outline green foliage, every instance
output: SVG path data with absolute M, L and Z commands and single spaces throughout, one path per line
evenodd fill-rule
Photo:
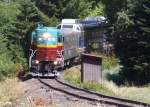
M 20 3 L 22 4 L 14 3 L 7 5 L 3 3 L 2 4 L 8 8 L 4 8 L 7 10 L 4 10 L 2 9 L 5 7 L 1 7 L 0 10 L 3 14 L 6 11 L 6 16 L 5 14 L 2 18 L 1 16 L 0 19 L 8 19 L 7 21 L 3 21 L 0 27 L 1 27 L 0 31 L 2 35 L 2 36 L 0 39 L 0 46 L 2 47 L 0 51 L 2 57 L 1 58 L 1 63 L 0 74 L 4 76 L 8 76 L 12 74 L 15 74 L 16 71 L 20 69 L 27 69 L 27 59 L 26 59 L 28 51 L 27 51 L 29 44 L 28 34 L 29 34 L 33 25 L 33 22 L 37 20 L 38 18 L 36 8 L 33 3 L 30 3 L 29 1 L 26 1 L 22 2 Z M 9 15 L 7 12 L 11 12 Z
M 0 35 L 0 54 L 6 53 L 7 52 L 7 48 L 6 48 L 8 44 L 8 40 L 1 34 Z
M 150 2 L 147 0 L 124 0 L 124 2 L 120 3 L 122 1 L 114 0 L 110 3 L 109 4 L 106 0 L 102 2 L 106 4 L 107 14 L 113 27 L 112 33 L 114 38 L 115 44 L 115 52 L 118 57 L 119 57 L 121 65 L 123 65 L 121 72 L 120 70 L 120 74 L 125 82 L 126 80 L 128 84 L 133 85 L 131 84 L 140 85 L 150 82 L 150 54 L 149 56 L 150 50 L 150 38 L 149 34 L 150 30 L 149 28 L 150 24 L 149 20 L 150 14 Z M 119 4 L 116 9 L 116 5 L 109 5 L 112 4 Z M 115 10 L 113 11 L 107 11 L 111 8 Z
M 114 95 L 112 91 L 107 88 L 103 85 L 96 82 L 89 82 L 81 84 L 81 87 L 87 90 L 95 91 L 98 92 L 102 93 L 106 95 Z
M 100 2 L 96 0 L 54 0 L 56 1 L 49 0 L 51 1 L 45 0 L 13 0 L 9 2 L 9 3 L 3 0 L 0 0 L 0 13 L 1 11 L 0 18 L 1 22 L 0 23 L 0 53 L 2 57 L 1 58 L 1 65 L 4 65 L 0 67 L 0 74 L 7 76 L 10 74 L 8 73 L 12 74 L 18 69 L 27 69 L 27 65 L 28 51 L 30 44 L 30 35 L 33 30 L 37 25 L 39 23 L 43 23 L 44 25 L 51 26 L 55 26 L 59 23 L 62 18 L 83 18 L 87 16 L 92 9 L 98 10 L 99 6 L 96 4 Z M 99 11 L 94 13 L 99 14 Z M 19 66 L 16 68 L 17 64 Z
M 0 78 L 2 78 L 4 76 L 11 76 L 15 75 L 17 70 L 19 69 L 19 66 L 16 65 L 21 65 L 21 62 L 19 62 L 20 60 L 17 61 L 17 59 L 18 57 L 19 59 L 19 55 L 17 55 L 16 56 L 17 58 L 16 57 L 15 59 L 13 54 L 18 53 L 17 54 L 20 52 L 17 53 L 16 50 L 14 52 L 9 50 L 8 45 L 9 43 L 7 38 L 5 38 L 1 33 L 0 38 Z M 20 59 L 22 57 L 20 54 Z M 16 63 L 15 61 L 16 60 Z
M 104 14 L 104 6 L 101 2 L 99 3 L 95 6 L 95 8 L 90 10 L 88 16 L 103 16 Z
M 5 25 L 3 24 L 5 23 L 6 24 L 16 19 L 16 17 L 19 13 L 19 12 L 18 8 L 17 10 L 18 4 L 16 3 L 9 5 L 5 4 L 4 2 L 0 2 L 0 13 L 1 11 L 0 17 L 1 21 L 0 22 L 0 27 Z
M 1 54 L 0 59 L 0 77 L 5 76 L 10 76 L 15 75 L 16 69 L 17 71 L 16 65 L 10 58 L 9 54 Z
M 66 81 L 74 85 L 88 90 L 100 92 L 107 95 L 113 95 L 112 91 L 108 89 L 103 85 L 96 82 L 93 82 L 81 83 L 81 79 L 80 75 L 81 77 L 80 70 L 75 68 L 74 69 L 70 69 L 65 71 L 63 77 Z
M 116 22 L 117 18 L 117 12 L 122 11 L 125 7 L 126 9 L 126 0 L 110 0 L 112 1 L 108 0 L 102 0 L 102 2 L 104 5 L 105 6 L 104 11 L 107 16 L 108 20 L 110 24 L 114 24 Z
M 64 18 L 83 18 L 87 16 L 90 10 L 92 10 L 95 6 L 96 2 L 97 4 L 98 2 L 94 0 L 57 0 L 53 1 L 41 0 L 31 0 L 34 1 L 39 10 L 49 17 L 49 18 L 53 18 L 54 17 L 58 19 L 56 20 L 60 20 Z
M 109 57 L 107 56 L 103 56 L 102 59 L 102 69 L 104 70 L 108 70 L 115 67 L 119 64 L 119 60 L 114 56 Z
M 147 37 L 150 33 L 150 19 L 149 21 L 150 13 L 150 1 L 146 0 L 143 0 L 141 4 L 138 9 L 135 10 L 136 20 L 135 18 L 135 23 L 139 29 L 143 31 L 144 35 L 147 35 Z
M 81 81 L 80 75 L 81 75 L 79 71 L 77 70 L 66 70 L 64 73 L 64 79 L 68 81 L 70 83 L 74 84 L 75 85 L 79 85 L 81 83 L 80 79 Z
M 15 21 L 18 14 L 19 14 L 19 10 L 17 8 L 18 4 L 16 3 L 8 5 L 3 2 L 0 2 L 0 13 L 1 11 L 0 18 L 1 22 L 0 23 L 0 78 L 2 78 L 4 76 L 11 76 L 15 74 L 15 73 L 18 68 L 16 65 L 15 61 L 14 63 L 14 58 L 13 58 L 14 56 L 12 50 L 11 52 L 9 48 L 10 44 L 10 41 L 7 36 L 7 33 L 5 33 L 5 30 L 8 29 L 7 26 L 10 25 L 11 22 Z

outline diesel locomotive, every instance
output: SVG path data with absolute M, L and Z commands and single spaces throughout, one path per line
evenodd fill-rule
M 74 19 L 64 19 L 61 24 L 56 27 L 45 27 L 41 25 L 40 25 L 32 32 L 31 39 L 31 45 L 30 52 L 29 63 L 30 73 L 34 76 L 58 76 L 59 74 L 59 70 L 64 68 L 64 66 L 69 65 L 74 60 L 79 58 L 81 54 L 82 53 L 86 51 L 85 44 L 85 28 L 91 27 L 93 28 L 99 26 L 99 24 L 90 22 L 90 24 L 84 23 L 88 21 L 79 22 L 78 20 Z

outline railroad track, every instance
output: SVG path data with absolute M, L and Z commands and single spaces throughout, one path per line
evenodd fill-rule
M 79 88 L 73 86 L 69 84 L 58 78 L 54 78 L 56 79 L 38 79 L 40 82 L 41 83 L 48 87 L 57 91 L 59 91 L 72 96 L 76 97 L 80 99 L 88 100 L 89 101 L 98 102 L 103 104 L 114 105 L 118 107 L 150 107 L 150 105 L 148 104 L 136 101 L 126 100 L 128 99 L 122 99 L 114 97 L 110 97 L 110 96 L 103 95 L 99 93 L 94 92 Z

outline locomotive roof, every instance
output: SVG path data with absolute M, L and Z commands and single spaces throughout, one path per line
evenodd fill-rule
M 40 35 L 46 32 L 51 33 L 53 35 L 57 35 L 58 32 L 62 33 L 59 31 L 61 30 L 56 28 L 58 27 L 47 27 L 43 26 L 39 26 L 35 29 L 36 30 L 31 33 L 38 33 L 36 34 Z
M 38 29 L 46 29 L 50 30 L 50 29 L 54 30 L 58 30 L 57 27 L 48 27 L 38 26 L 37 30 Z

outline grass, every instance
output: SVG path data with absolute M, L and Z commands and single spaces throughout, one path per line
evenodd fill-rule
M 113 68 L 117 66 L 118 66 L 118 64 L 119 60 L 114 56 L 106 57 L 108 56 L 103 56 L 102 59 L 103 57 L 102 62 L 102 68 L 106 70 L 107 68 L 108 70 Z
M 99 92 L 104 93 L 107 95 L 114 95 L 114 94 L 111 90 L 107 88 L 103 85 L 93 81 L 94 82 L 82 83 L 81 84 L 80 74 L 80 70 L 75 68 L 73 68 L 66 70 L 64 73 L 63 78 L 70 83 L 78 87 L 80 87 L 88 90 L 95 91 Z
M 106 81 L 105 80 L 103 84 L 106 85 L 104 86 L 111 90 L 114 91 L 112 92 L 116 94 L 115 95 L 120 97 L 123 98 L 134 100 L 143 102 L 148 103 L 150 104 L 150 86 L 140 87 L 133 86 L 129 87 L 125 86 L 118 86 L 111 81 L 110 82 Z
M 63 76 L 65 80 L 66 80 L 70 83 L 75 85 L 77 86 L 81 83 L 80 79 L 81 81 L 80 77 L 81 73 L 80 75 L 79 69 L 75 68 L 70 68 L 72 69 L 69 69 L 65 71 Z
M 111 74 L 116 74 L 118 71 L 119 67 L 116 67 L 111 70 L 112 69 L 103 71 L 106 72 L 103 76 L 104 80 L 102 84 L 99 84 L 95 82 L 83 83 L 80 82 L 80 69 L 73 67 L 74 68 L 67 69 L 64 73 L 63 78 L 68 82 L 76 86 L 86 89 L 99 92 L 106 95 L 115 96 L 117 97 L 129 99 L 143 102 L 148 103 L 150 104 L 150 86 L 141 87 L 137 87 L 133 86 L 132 87 L 122 86 L 117 86 L 114 82 L 110 81 L 107 80 L 107 78 L 106 74 L 110 73 Z
M 5 104 L 7 104 L 8 102 L 8 104 L 12 103 L 12 101 L 16 100 L 16 98 L 22 95 L 22 90 L 21 92 L 22 89 L 18 83 L 16 78 L 14 79 L 15 78 L 11 79 L 13 78 L 9 78 L 5 79 L 5 80 L 0 82 L 0 103 L 1 107 L 6 106 Z
M 25 90 L 22 85 L 19 83 L 17 78 L 5 78 L 5 80 L 1 81 L 0 82 L 0 107 L 58 107 L 53 104 L 48 106 L 44 106 L 45 102 L 37 97 L 36 96 L 36 100 L 33 100 L 32 96 L 31 95 L 27 96 L 25 96 L 25 92 L 26 88 Z

